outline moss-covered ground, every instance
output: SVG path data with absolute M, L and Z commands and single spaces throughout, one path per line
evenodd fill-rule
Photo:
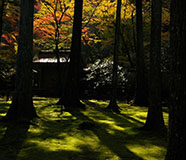
M 163 160 L 166 153 L 166 136 L 161 134 L 142 131 L 138 129 L 143 126 L 147 115 L 147 108 L 145 107 L 132 106 L 123 103 L 119 103 L 121 110 L 121 114 L 115 114 L 104 109 L 109 103 L 105 101 L 87 100 L 82 101 L 86 106 L 86 110 L 66 112 L 68 111 L 61 111 L 60 106 L 55 105 L 58 99 L 52 98 L 48 98 L 34 97 L 34 105 L 40 118 L 35 121 L 29 126 L 23 124 L 18 126 L 14 125 L 8 125 L 0 121 L 0 160 L 77 160 L 152 160 Z M 4 116 L 9 108 L 10 102 L 0 101 L 0 119 Z M 165 123 L 167 124 L 168 118 L 168 113 L 164 112 Z

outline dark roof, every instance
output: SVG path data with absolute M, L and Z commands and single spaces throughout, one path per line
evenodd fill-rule
M 56 54 L 54 51 L 50 50 L 41 50 L 40 52 L 36 54 L 33 58 L 33 63 L 57 63 L 57 59 Z M 66 50 L 59 50 L 59 54 L 58 52 L 60 58 L 60 62 L 68 62 L 70 61 L 69 57 L 70 53 L 70 50 L 68 49 L 64 49 Z

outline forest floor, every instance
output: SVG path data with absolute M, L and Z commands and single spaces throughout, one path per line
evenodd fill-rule
M 25 125 L 21 125 L 18 127 L 5 124 L 0 121 L 0 160 L 163 160 L 166 153 L 166 144 L 167 146 L 166 136 L 162 134 L 138 130 L 143 126 L 147 115 L 147 108 L 145 107 L 132 106 L 123 103 L 119 103 L 121 110 L 121 114 L 115 114 L 104 109 L 108 104 L 109 102 L 92 100 L 85 100 L 81 101 L 86 105 L 86 110 L 68 112 L 66 111 L 61 111 L 60 106 L 55 105 L 58 99 L 52 98 L 34 97 L 34 105 L 40 118 L 35 121 L 29 126 L 23 127 Z M 11 102 L 0 101 L 0 118 L 5 116 Z M 167 126 L 168 114 L 165 107 L 164 118 Z

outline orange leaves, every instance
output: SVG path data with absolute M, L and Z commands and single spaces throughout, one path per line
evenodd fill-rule
M 70 21 L 72 19 L 70 17 L 65 15 L 65 17 L 64 15 L 61 21 L 64 22 Z
M 88 31 L 88 29 L 89 28 L 85 27 L 82 29 L 82 33 L 84 33 Z
M 8 35 L 4 34 L 3 33 L 2 38 L 4 38 L 6 42 L 11 43 L 12 43 L 12 40 Z
M 5 51 L 5 52 L 9 54 L 13 54 L 16 53 L 17 39 L 18 35 L 18 31 L 19 13 L 19 7 L 14 5 L 13 3 L 6 2 L 5 4 L 3 20 L 3 28 L 2 41 L 1 45 Z
M 2 39 L 1 46 L 6 48 L 7 52 L 8 53 L 12 53 L 10 54 L 15 53 L 17 52 L 16 48 L 17 44 L 17 38 L 18 34 L 17 32 L 13 32 L 9 33 L 8 32 L 4 32 L 3 36 L 2 34 Z
M 36 12 L 40 10 L 42 5 L 41 3 L 35 3 L 34 8 L 34 9 Z
M 47 43 L 51 45 L 56 45 L 56 41 L 59 45 L 61 44 L 68 39 L 69 41 L 69 36 L 71 36 L 71 32 L 70 31 L 72 27 L 72 23 L 71 13 L 73 8 L 70 7 L 71 4 L 72 3 L 66 0 L 42 0 L 44 1 L 40 1 L 40 9 L 35 13 L 34 24 L 34 32 L 36 41 L 34 42 L 38 42 L 39 41 L 37 39 L 41 39 L 42 40 L 38 43 Z
M 64 0 L 42 0 L 36 7 L 39 11 L 35 14 L 34 25 L 34 31 L 36 35 L 44 40 L 52 39 L 50 38 L 56 39 L 56 34 L 61 36 L 57 38 L 62 44 L 64 39 L 69 39 L 71 36 L 74 8 L 74 1 Z M 98 37 L 98 33 L 104 33 L 106 29 L 113 28 L 113 23 L 115 16 L 116 5 L 116 1 L 104 0 L 84 0 L 83 13 L 83 18 L 82 39 L 85 41 L 97 42 L 100 41 Z M 134 6 L 130 5 L 128 0 L 123 1 L 123 11 L 125 8 L 125 18 L 130 18 Z
M 8 43 L 12 43 L 17 42 L 17 38 L 18 34 L 17 32 L 12 32 L 10 33 L 6 32 L 2 35 L 2 39 L 3 37 L 7 44 Z
M 8 23 L 9 27 L 10 27 L 15 30 L 16 29 L 18 29 L 18 24 L 17 26 L 19 19 L 19 7 L 17 6 L 15 6 L 12 4 L 7 3 L 5 6 L 5 8 L 4 13 L 5 13 L 3 18 L 4 22 L 10 22 Z

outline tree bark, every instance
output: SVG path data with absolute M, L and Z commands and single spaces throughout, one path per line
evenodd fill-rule
M 144 129 L 151 130 L 161 130 L 166 128 L 164 124 L 162 108 L 161 103 L 161 64 L 160 66 L 161 60 L 161 27 L 162 7 L 161 0 L 152 0 L 152 7 L 151 32 L 151 44 L 150 63 L 150 67 L 149 86 L 149 106 L 147 118 L 146 122 L 144 126 Z
M 136 93 L 134 103 L 135 105 L 146 106 L 147 106 L 148 102 L 147 85 L 147 79 L 145 74 L 145 70 L 144 53 L 143 36 L 143 29 L 142 12 L 142 0 L 136 0 L 136 29 L 137 39 L 136 44 L 137 42 L 136 51 Z
M 132 25 L 132 34 L 133 42 L 134 44 L 132 50 L 135 52 L 133 53 L 137 53 L 137 49 L 136 36 L 136 32 L 134 31 L 136 31 L 135 27 L 134 18 L 134 11 L 135 11 L 133 8 L 132 12 L 132 16 L 131 20 L 133 21 L 131 21 Z
M 171 16 L 170 39 L 170 46 L 171 62 L 172 82 L 170 88 L 171 86 L 171 102 L 169 118 L 169 141 L 167 149 L 167 154 L 165 159 L 168 160 L 185 160 L 186 158 L 186 126 L 185 128 L 186 120 L 186 82 L 186 74 L 185 70 L 186 64 L 186 53 L 185 55 L 186 47 L 185 43 L 186 41 L 186 11 L 185 13 L 186 4 L 184 0 L 172 0 L 171 3 Z
M 8 112 L 6 116 L 7 120 L 19 121 L 26 120 L 30 120 L 35 117 L 36 117 L 36 112 L 34 106 L 33 108 L 32 91 L 32 62 L 33 40 L 33 19 L 34 1 L 32 0 L 21 0 L 21 8 L 20 12 L 21 14 L 20 21 L 19 36 L 18 47 L 18 51 L 16 69 L 15 93 L 13 97 L 12 103 Z
M 82 103 L 80 101 L 79 88 L 80 78 L 80 74 L 82 69 L 81 62 L 81 37 L 82 19 L 82 14 L 83 4 L 83 0 L 75 0 L 74 15 L 73 30 L 72 37 L 71 52 L 70 57 L 70 61 L 68 73 L 68 78 L 64 95 L 61 98 L 57 104 L 60 104 L 65 106 L 65 108 L 79 108 L 84 107 Z
M 2 33 L 3 27 L 3 16 L 4 12 L 5 0 L 2 0 L 0 10 L 0 44 L 1 42 Z
M 131 55 L 126 41 L 124 35 L 123 34 L 125 33 L 122 33 L 121 37 L 122 41 L 122 45 L 123 43 L 122 48 L 123 53 L 127 53 L 126 54 L 128 58 L 129 64 L 130 62 L 130 67 L 133 68 L 134 68 L 134 63 L 133 63 Z
M 117 0 L 117 4 L 116 19 L 115 34 L 115 38 L 114 53 L 113 68 L 112 75 L 113 73 L 112 80 L 112 87 L 110 101 L 109 106 L 108 104 L 107 109 L 109 109 L 115 112 L 119 112 L 119 108 L 116 101 L 117 97 L 117 86 L 118 76 L 117 72 L 118 68 L 118 59 L 119 51 L 120 35 L 120 29 L 121 13 L 121 2 L 122 4 L 121 0 Z

